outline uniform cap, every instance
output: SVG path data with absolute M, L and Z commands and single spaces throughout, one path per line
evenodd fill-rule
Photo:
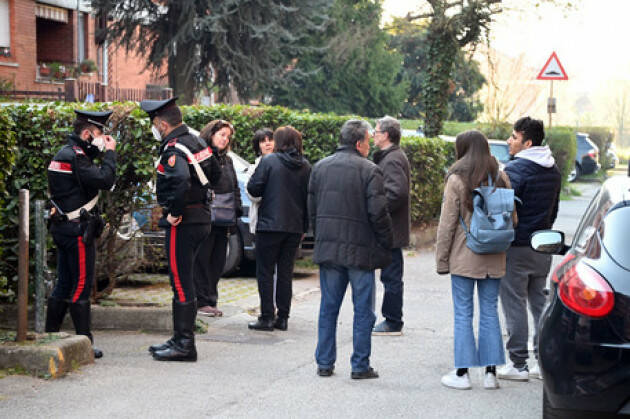
M 142 110 L 146 112 L 149 116 L 151 120 L 160 114 L 160 112 L 172 106 L 175 106 L 175 102 L 178 97 L 176 96 L 170 99 L 162 100 L 144 100 L 140 102 L 140 106 Z
M 101 128 L 105 128 L 108 120 L 113 111 L 105 111 L 101 112 L 89 111 L 75 109 L 76 117 L 77 120 L 81 120 L 89 123 Z

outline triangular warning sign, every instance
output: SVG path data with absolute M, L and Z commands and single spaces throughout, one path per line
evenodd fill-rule
M 553 52 L 540 72 L 537 77 L 538 80 L 568 80 L 567 74 L 559 60 L 555 52 Z

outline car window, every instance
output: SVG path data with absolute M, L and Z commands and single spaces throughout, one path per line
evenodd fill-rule
M 604 219 L 599 228 L 599 232 L 602 239 L 602 243 L 609 254 L 616 262 L 625 268 L 630 269 L 630 252 L 628 252 L 628 239 L 630 236 L 630 224 L 628 221 L 630 218 L 630 206 L 627 206 L 615 209 L 608 214 Z
M 505 163 L 510 160 L 509 149 L 507 144 L 501 144 L 491 143 L 490 148 L 491 154 L 499 161 Z
M 585 248 L 587 242 L 592 236 L 594 231 L 587 227 L 593 227 L 592 225 L 598 209 L 601 192 L 601 188 L 591 201 L 588 207 L 580 221 L 575 233 L 573 242 L 571 246 L 578 248 Z

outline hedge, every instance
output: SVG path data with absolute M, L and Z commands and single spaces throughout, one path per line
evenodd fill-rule
M 0 210 L 0 295 L 13 296 L 17 283 L 17 198 L 19 188 L 29 188 L 31 200 L 47 198 L 47 165 L 70 132 L 75 108 L 102 109 L 104 105 L 55 104 L 4 106 L 0 114 L 0 165 L 13 169 L 0 172 L 0 197 L 7 197 Z M 157 156 L 157 142 L 151 137 L 149 120 L 136 103 L 114 103 L 115 113 L 113 117 L 117 142 L 118 161 L 116 186 L 113 192 L 108 191 L 101 194 L 100 204 L 110 227 L 99 241 L 97 261 L 97 278 L 108 281 L 105 293 L 115 286 L 115 279 L 133 269 L 133 260 L 123 257 L 130 252 L 121 241 L 116 239 L 116 232 L 124 217 L 149 199 L 149 186 L 154 177 L 153 161 Z M 212 119 L 227 119 L 233 123 L 236 129 L 232 144 L 233 150 L 251 162 L 254 158 L 251 142 L 254 130 L 264 127 L 276 128 L 282 125 L 292 125 L 303 133 L 305 155 L 312 164 L 335 151 L 340 126 L 351 117 L 328 114 L 301 113 L 280 107 L 257 107 L 220 105 L 211 107 L 193 106 L 182 107 L 185 123 L 199 130 Z M 402 144 L 412 165 L 412 222 L 417 223 L 429 221 L 438 215 L 441 202 L 443 179 L 447 162 L 452 156 L 452 146 L 437 139 L 405 138 Z M 31 242 L 31 253 L 35 248 Z M 50 251 L 50 261 L 54 260 Z
M 559 127 L 548 130 L 547 129 L 545 142 L 550 148 L 555 159 L 558 167 L 562 175 L 563 186 L 567 181 L 567 179 L 574 166 L 577 147 L 575 132 L 573 129 L 565 127 Z

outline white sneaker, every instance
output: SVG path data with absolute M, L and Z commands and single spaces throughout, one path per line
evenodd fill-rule
M 497 375 L 499 379 L 502 379 L 518 381 L 529 381 L 529 373 L 527 367 L 520 369 L 515 368 L 513 364 L 511 362 L 497 371 Z
M 490 372 L 486 372 L 485 374 L 484 381 L 484 388 L 490 390 L 494 389 L 498 389 L 500 387 L 497 379 L 495 374 L 494 374 Z
M 461 377 L 456 375 L 456 370 L 452 370 L 449 374 L 443 376 L 441 380 L 441 384 L 447 387 L 455 389 L 464 390 L 471 389 L 471 384 L 468 372 Z
M 536 378 L 542 380 L 543 378 L 542 373 L 541 375 L 540 367 L 538 363 L 536 363 L 529 371 L 529 377 L 532 378 Z

